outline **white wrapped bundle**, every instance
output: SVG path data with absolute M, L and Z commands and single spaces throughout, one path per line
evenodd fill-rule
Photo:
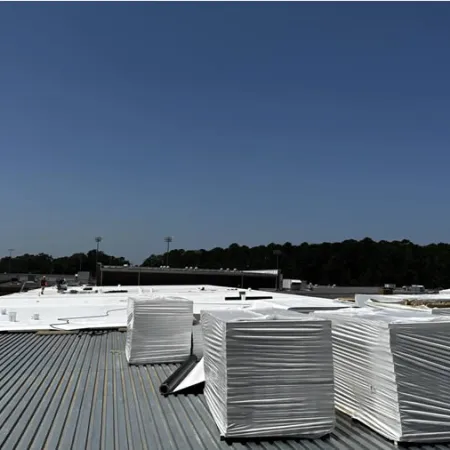
M 434 316 L 425 313 L 378 310 L 364 308 L 351 311 L 320 312 L 314 315 L 333 319 L 333 346 L 336 390 L 335 399 L 337 408 L 364 423 L 385 437 L 394 441 L 427 442 L 450 441 L 450 384 L 448 383 L 450 370 L 450 320 L 444 317 Z
M 130 298 L 128 305 L 128 320 L 126 346 L 126 360 L 131 364 L 174 363 L 183 361 L 190 355 L 192 339 L 193 311 L 193 302 L 182 298 L 171 297 L 149 298 Z
M 226 438 L 296 437 L 319 437 L 332 432 L 335 423 L 331 328 L 331 322 L 288 311 L 272 309 L 269 317 L 251 311 L 237 310 L 206 311 L 202 313 L 202 325 L 204 341 L 205 396 L 210 410 L 222 436 Z

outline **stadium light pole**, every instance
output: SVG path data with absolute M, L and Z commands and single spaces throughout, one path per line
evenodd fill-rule
M 166 260 L 166 264 L 168 267 L 169 263 L 169 258 L 170 244 L 173 240 L 173 237 L 171 236 L 166 236 L 164 239 L 164 240 L 167 244 Z
M 101 236 L 97 236 L 96 238 L 95 236 L 96 248 L 96 259 L 95 272 L 96 284 L 98 284 L 98 258 L 100 242 L 101 242 L 103 238 Z
M 278 290 L 279 286 L 279 258 L 282 254 L 281 250 L 277 249 L 273 251 L 273 253 L 276 257 L 276 261 L 277 275 L 275 281 L 275 289 Z
M 14 249 L 8 249 L 9 255 L 9 266 L 8 273 L 11 274 L 12 253 L 14 252 Z

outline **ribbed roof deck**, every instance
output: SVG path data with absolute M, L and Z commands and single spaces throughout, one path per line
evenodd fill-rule
M 175 369 L 177 365 L 141 366 L 128 366 L 124 355 L 125 333 L 108 331 L 58 335 L 42 335 L 31 333 L 0 333 L 0 449 L 15 449 L 156 449 L 303 449 L 307 450 L 334 449 L 394 449 L 395 446 L 364 426 L 339 415 L 335 432 L 327 438 L 316 440 L 283 440 L 235 443 L 230 444 L 219 439 L 219 433 L 209 412 L 203 394 L 162 397 L 159 393 L 159 386 Z M 449 449 L 447 445 L 412 446 L 408 449 Z

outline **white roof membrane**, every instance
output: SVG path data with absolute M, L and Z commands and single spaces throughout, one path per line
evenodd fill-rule
M 78 293 L 60 293 L 54 288 L 46 288 L 42 296 L 39 289 L 0 297 L 0 331 L 65 330 L 118 328 L 127 326 L 127 307 L 129 297 L 144 296 L 177 296 L 192 300 L 194 305 L 194 314 L 200 314 L 201 310 L 240 308 L 246 308 L 258 302 L 267 302 L 272 307 L 299 310 L 333 309 L 352 306 L 335 300 L 260 291 L 244 290 L 219 286 L 203 285 L 173 285 L 169 286 L 110 286 L 94 287 L 89 291 L 84 291 L 85 287 L 78 287 Z M 241 299 L 240 292 L 245 293 Z M 255 301 L 255 297 L 263 298 Z

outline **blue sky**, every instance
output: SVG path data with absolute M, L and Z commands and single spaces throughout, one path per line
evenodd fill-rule
M 139 262 L 151 253 L 164 251 L 163 236 L 174 235 L 174 248 L 209 248 L 237 243 L 251 245 L 272 243 L 339 241 L 347 238 L 408 239 L 421 243 L 450 240 L 449 178 L 450 148 L 450 5 L 446 3 L 65 3 L 20 4 L 0 3 L 0 199 L 3 213 L 0 229 L 0 255 L 12 246 L 18 253 L 43 251 L 57 256 L 94 248 L 93 236 L 104 235 L 103 249 Z

